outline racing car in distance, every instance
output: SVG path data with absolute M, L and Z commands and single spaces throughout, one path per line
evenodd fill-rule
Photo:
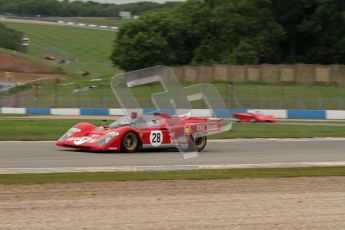
M 125 116 L 119 119 L 108 126 L 103 125 L 99 127 L 89 123 L 83 122 L 77 124 L 70 129 L 57 141 L 56 146 L 67 148 L 72 148 L 80 150 L 101 151 L 135 152 L 143 148 L 175 148 L 180 147 L 183 149 L 193 149 L 197 151 L 202 151 L 206 145 L 207 141 L 207 133 L 212 132 L 218 132 L 221 128 L 221 119 L 215 118 L 198 118 L 178 116 L 172 116 L 162 112 L 151 115 L 145 115 L 139 116 L 135 111 L 129 116 Z
M 237 119 L 238 122 L 267 122 L 272 123 L 276 121 L 276 117 L 272 115 L 265 115 L 261 113 L 258 111 L 250 111 L 246 113 L 235 113 L 233 114 L 233 118 Z

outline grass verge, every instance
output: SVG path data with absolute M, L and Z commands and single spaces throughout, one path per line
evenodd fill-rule
M 319 126 L 316 124 L 313 126 L 306 126 L 302 123 L 298 124 L 280 123 L 266 124 L 268 123 L 234 123 L 232 130 L 222 133 L 211 136 L 211 138 L 219 139 L 236 138 L 301 138 L 324 137 L 345 137 L 345 126 Z
M 170 171 L 148 172 L 97 172 L 89 173 L 85 172 L 81 173 L 58 173 L 36 174 L 6 174 L 0 175 L 0 184 L 33 184 L 56 183 L 68 183 L 91 182 L 120 181 L 131 181 L 154 180 L 189 180 L 212 179 L 225 179 L 258 178 L 274 178 L 297 177 L 307 177 L 330 176 L 345 176 L 345 167 L 304 167 L 302 168 L 294 168 L 292 171 L 291 168 L 249 169 L 212 170 L 184 171 Z
M 40 59 L 48 54 L 67 59 L 72 59 L 76 60 L 67 67 L 59 65 L 62 68 L 67 68 L 67 72 L 90 71 L 92 76 L 97 77 L 101 75 L 111 75 L 118 70 L 112 66 L 110 59 L 114 38 L 115 39 L 116 32 L 103 30 L 86 29 L 82 28 L 60 26 L 56 25 L 33 24 L 10 22 L 4 22 L 5 26 L 24 32 L 26 36 L 30 38 L 30 45 L 28 49 L 28 54 L 36 58 Z
M 320 137 L 345 137 L 344 126 L 306 126 L 286 124 L 244 123 L 234 123 L 233 129 L 227 132 L 211 136 L 209 137 L 214 139 L 227 138 L 297 138 Z M 29 141 L 56 140 L 65 132 L 74 125 L 80 122 L 89 122 L 98 126 L 101 124 L 101 121 L 94 120 L 58 119 L 32 119 L 4 117 L 0 117 L 0 141 L 4 141 L 8 140 L 15 141 L 15 140 L 22 141 L 22 140 Z
M 13 141 L 19 140 L 34 141 L 56 140 L 62 135 L 70 128 L 74 125 L 80 122 L 89 122 L 97 125 L 101 125 L 101 122 L 89 120 L 42 120 L 16 119 L 12 120 L 3 118 L 3 120 L 0 120 L 0 141 L 10 140 Z

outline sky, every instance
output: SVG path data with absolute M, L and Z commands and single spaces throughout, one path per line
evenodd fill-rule
M 117 4 L 130 3 L 145 1 L 143 0 L 92 0 L 92 1 L 104 3 L 113 3 Z M 156 2 L 161 3 L 162 3 L 166 2 L 170 0 L 144 0 L 146 1 Z M 186 1 L 184 0 L 171 0 L 170 1 Z M 82 1 L 86 1 L 88 0 L 84 0 Z

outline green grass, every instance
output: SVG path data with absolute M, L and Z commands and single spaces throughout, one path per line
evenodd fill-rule
M 246 178 L 274 178 L 297 177 L 337 176 L 345 176 L 345 167 L 306 167 L 304 168 L 295 168 L 292 170 L 289 168 L 254 169 L 241 169 L 219 170 L 178 171 L 136 172 L 111 172 L 79 173 L 59 173 L 37 174 L 4 174 L 0 175 L 0 184 L 32 184 L 55 183 L 97 182 L 112 181 L 131 181 L 154 180 L 189 180 L 212 179 L 223 179 Z
M 28 24 L 9 22 L 4 22 L 5 26 L 25 32 L 25 36 L 30 37 L 29 55 L 37 58 L 41 58 L 48 54 L 54 55 L 60 57 L 68 57 L 77 61 L 67 66 L 61 65 L 62 68 L 66 68 L 67 71 L 78 74 L 78 72 L 88 70 L 95 76 L 106 75 L 111 75 L 119 71 L 113 67 L 109 57 L 110 57 L 112 50 L 113 42 L 115 38 L 116 32 L 103 30 L 87 29 L 64 26 L 60 26 L 36 24 Z
M 252 84 L 238 84 L 233 87 L 235 97 L 232 105 L 247 108 L 276 108 L 293 109 L 297 108 L 302 109 L 336 109 L 345 108 L 345 87 L 341 86 L 337 87 L 330 85 L 317 85 L 307 86 L 291 84 L 284 85 Z
M 38 92 L 39 100 L 35 99 L 36 94 L 27 96 L 19 99 L 18 106 L 50 107 L 58 103 L 56 106 L 67 107 L 77 107 L 81 106 L 88 107 L 99 107 L 103 105 L 97 97 L 104 98 L 104 106 L 111 105 L 114 99 L 110 87 L 110 80 L 112 76 L 121 71 L 113 66 L 110 59 L 113 43 L 117 32 L 109 31 L 60 26 L 6 22 L 6 26 L 24 32 L 26 36 L 30 38 L 30 44 L 28 54 L 22 54 L 5 50 L 0 51 L 6 53 L 38 63 L 48 65 L 64 72 L 70 77 L 67 81 L 55 86 L 51 84 L 45 85 L 41 85 Z M 77 94 L 73 93 L 73 90 L 81 87 L 95 85 L 99 86 L 99 82 L 89 82 L 95 78 L 103 78 L 101 84 L 105 86 L 100 90 L 92 90 L 88 92 Z M 67 64 L 59 64 L 54 61 L 46 61 L 43 57 L 48 54 L 53 55 L 60 58 L 67 57 L 75 60 Z M 88 71 L 92 74 L 86 78 L 80 75 L 83 71 Z M 55 97 L 56 89 L 58 87 L 58 93 Z M 74 85 L 64 85 L 69 82 Z M 8 95 L 8 93 L 2 93 L 2 95 Z
M 1 119 L 0 122 L 0 141 L 9 140 L 56 140 L 63 134 L 71 127 L 75 124 L 82 121 L 80 120 L 30 120 L 26 119 L 18 120 Z M 97 125 L 97 121 L 90 121 L 88 122 L 95 122 Z M 89 120 L 81 120 L 87 122 Z M 100 121 L 98 123 L 100 126 Z
M 308 137 L 345 137 L 344 127 L 339 126 L 303 126 L 299 125 L 277 124 L 244 123 L 235 123 L 232 130 L 224 133 L 210 136 L 210 138 L 271 138 Z M 102 121 L 94 120 L 66 120 L 50 119 L 51 120 L 40 119 L 10 118 L 0 117 L 0 140 L 4 141 L 7 140 L 56 140 L 71 127 L 75 124 L 82 121 L 92 123 L 96 125 L 100 125 Z
M 341 87 L 335 88 L 331 86 L 321 85 L 312 86 L 310 89 L 306 90 L 305 86 L 295 85 L 288 85 L 283 88 L 278 85 L 257 85 L 242 83 L 244 84 L 236 84 L 234 88 L 234 97 L 229 92 L 229 86 L 225 83 L 218 82 L 212 83 L 218 90 L 220 94 L 229 108 L 255 108 L 278 109 L 282 108 L 287 109 L 340 109 L 345 108 L 345 87 Z M 120 107 L 110 87 L 110 81 L 111 77 L 103 77 L 101 82 L 92 82 L 88 79 L 79 80 L 70 85 L 58 84 L 55 91 L 54 87 L 43 87 L 38 89 L 39 101 L 35 100 L 31 97 L 21 98 L 19 104 L 22 107 L 34 106 L 41 107 L 108 107 L 113 108 Z M 132 88 L 133 93 L 142 108 L 153 107 L 150 96 L 153 93 L 162 92 L 163 88 L 158 83 L 145 86 Z M 73 89 L 93 85 L 97 87 L 86 92 L 77 93 L 73 93 Z M 182 83 L 183 87 L 191 85 L 194 83 Z M 281 90 L 284 90 L 284 97 L 281 97 Z M 200 104 L 197 108 L 202 108 L 203 103 L 198 103 Z
M 234 123 L 233 130 L 211 136 L 211 138 L 274 138 L 298 138 L 321 137 L 345 137 L 345 126 L 321 126 L 313 125 L 315 126 L 293 125 L 281 123 L 277 124 L 255 123 Z

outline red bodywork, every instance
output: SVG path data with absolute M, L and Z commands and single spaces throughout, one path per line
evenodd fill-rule
M 221 128 L 221 119 L 195 118 L 191 118 L 171 117 L 167 114 L 161 113 L 160 116 L 156 116 L 156 119 L 152 126 L 139 127 L 135 123 L 112 128 L 104 126 L 97 127 L 89 123 L 82 122 L 75 125 L 57 141 L 56 146 L 70 148 L 94 151 L 121 151 L 121 144 L 122 138 L 126 133 L 131 131 L 136 133 L 140 141 L 141 147 L 156 147 L 171 148 L 181 144 L 188 144 L 190 139 L 185 137 L 201 134 L 205 135 L 206 133 L 219 131 Z M 159 133 L 160 137 L 159 142 L 152 142 L 154 141 L 152 133 Z M 106 144 L 101 142 L 109 135 L 109 140 Z M 145 116 L 140 118 L 145 120 Z
M 276 121 L 276 117 L 272 115 L 265 115 L 257 113 L 234 113 L 233 116 L 234 118 L 238 119 L 239 122 L 274 122 Z

